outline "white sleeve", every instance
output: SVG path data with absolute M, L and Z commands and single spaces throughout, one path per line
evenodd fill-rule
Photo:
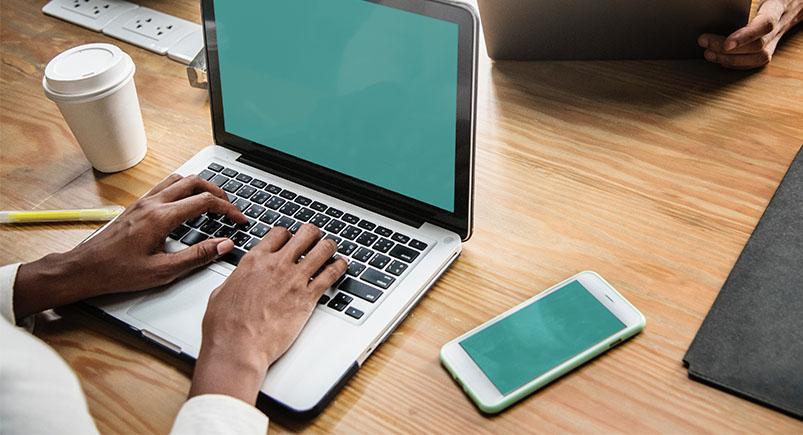
M 176 435 L 191 434 L 242 434 L 246 435 L 253 434 L 263 435 L 267 433 L 268 425 L 268 418 L 253 406 L 230 396 L 214 394 L 209 394 L 194 397 L 184 403 L 175 420 L 171 433 Z
M 13 325 L 16 323 L 13 306 L 13 289 L 17 273 L 20 263 L 0 267 L 0 315 Z

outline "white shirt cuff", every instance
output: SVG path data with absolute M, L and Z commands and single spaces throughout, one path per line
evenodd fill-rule
M 266 434 L 268 427 L 268 417 L 253 406 L 230 396 L 215 394 L 207 394 L 194 397 L 184 403 L 175 420 L 171 434 Z
M 16 323 L 13 306 L 14 288 L 17 273 L 20 263 L 18 263 L 0 267 L 0 316 L 4 317 L 7 321 L 13 325 L 17 324 Z

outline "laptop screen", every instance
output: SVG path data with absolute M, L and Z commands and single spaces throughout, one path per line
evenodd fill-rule
M 361 0 L 263 0 L 243 6 L 240 2 L 224 1 L 215 3 L 218 60 L 225 130 L 246 139 L 450 212 L 455 211 L 455 164 L 458 70 L 458 24 Z

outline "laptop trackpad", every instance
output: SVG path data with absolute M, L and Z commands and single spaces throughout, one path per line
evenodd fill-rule
M 129 309 L 128 314 L 134 318 L 146 324 L 150 332 L 170 341 L 179 340 L 177 344 L 184 348 L 188 346 L 199 349 L 201 341 L 201 324 L 211 292 L 224 281 L 226 277 L 214 271 L 207 269 L 202 269 L 149 296 Z

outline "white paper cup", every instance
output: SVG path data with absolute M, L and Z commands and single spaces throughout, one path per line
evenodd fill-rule
M 45 93 L 58 107 L 87 158 L 95 169 L 105 173 L 121 171 L 136 165 L 145 157 L 147 150 L 147 141 L 134 82 L 135 67 L 131 57 L 112 44 L 94 43 L 71 48 L 52 59 L 45 68 L 43 83 Z

